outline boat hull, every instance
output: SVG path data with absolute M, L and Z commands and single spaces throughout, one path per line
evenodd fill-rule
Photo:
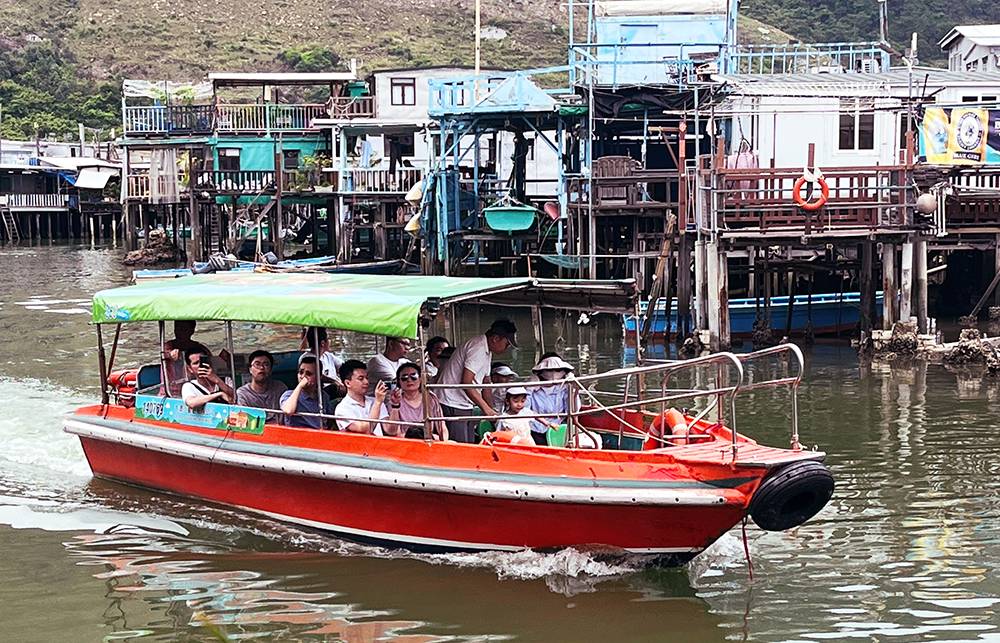
M 792 314 L 790 330 L 791 335 L 803 335 L 811 323 L 811 332 L 815 335 L 828 335 L 849 331 L 857 327 L 860 321 L 860 292 L 847 292 L 846 293 L 813 295 L 811 306 L 808 295 L 796 295 L 792 304 Z M 744 337 L 752 335 L 754 323 L 764 300 L 750 299 L 731 299 L 729 305 L 731 336 Z M 789 300 L 787 296 L 771 297 L 770 312 L 772 332 L 784 335 L 787 329 Z M 662 300 L 654 311 L 651 333 L 655 335 L 665 335 L 668 331 L 672 334 L 677 332 L 677 309 L 675 301 L 668 321 Z M 636 316 L 628 315 L 623 318 L 624 332 L 635 335 L 636 330 Z M 876 308 L 880 311 L 883 301 L 883 293 L 876 294 Z M 646 309 L 644 302 L 641 308 L 640 320 Z
M 743 473 L 742 477 L 706 483 L 665 480 L 661 487 L 625 480 L 613 486 L 546 486 L 544 479 L 535 484 L 507 484 L 508 478 L 448 469 L 424 482 L 407 468 L 374 461 L 371 468 L 326 465 L 322 453 L 297 452 L 296 459 L 286 458 L 282 446 L 259 444 L 236 437 L 208 439 L 205 434 L 153 426 L 148 433 L 135 433 L 122 426 L 125 422 L 76 416 L 67 421 L 67 430 L 78 435 L 93 473 L 99 477 L 240 508 L 359 541 L 423 551 L 546 550 L 573 547 L 606 555 L 639 554 L 655 557 L 660 564 L 682 564 L 701 551 L 746 516 L 748 500 L 764 472 Z M 484 454 L 492 461 L 490 448 L 453 444 L 459 455 Z M 407 449 L 423 450 L 439 446 L 411 440 L 391 440 Z M 525 458 L 496 449 L 491 453 L 499 459 Z M 387 439 L 362 436 L 370 448 Z M 357 436 L 330 433 L 323 437 L 344 437 L 356 442 Z

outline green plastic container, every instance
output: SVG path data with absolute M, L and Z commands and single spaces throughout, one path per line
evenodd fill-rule
M 487 225 L 495 231 L 504 232 L 509 232 L 527 230 L 534 224 L 537 212 L 535 208 L 522 205 L 501 205 L 488 207 L 483 210 Z
M 547 434 L 548 445 L 554 447 L 566 447 L 568 436 L 568 428 L 566 424 L 561 424 L 554 428 L 550 428 Z

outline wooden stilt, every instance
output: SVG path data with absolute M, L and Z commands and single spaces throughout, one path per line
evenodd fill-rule
M 683 341 L 691 332 L 690 316 L 692 275 L 691 276 L 692 246 L 692 236 L 682 233 L 679 239 L 677 261 L 677 287 L 678 309 L 677 326 L 678 330 L 677 337 L 678 341 Z
M 705 259 L 706 267 L 707 323 L 707 327 L 709 331 L 709 343 L 711 351 L 718 351 L 721 347 L 721 302 L 719 298 L 721 287 L 720 269 L 721 265 L 719 244 L 717 240 L 712 240 L 706 244 L 706 255 Z
M 883 319 L 882 328 L 890 331 L 897 320 L 896 287 L 896 252 L 895 245 L 890 243 L 883 243 L 881 258 L 882 267 L 883 311 L 882 315 Z
M 914 244 L 915 301 L 919 333 L 928 333 L 928 272 L 927 242 L 923 239 L 918 239 Z
M 728 301 L 728 256 L 725 248 L 719 245 L 717 254 L 718 268 L 718 278 L 717 291 L 719 322 L 719 346 L 721 350 L 728 350 L 731 344 L 731 328 Z
M 901 245 L 900 280 L 899 319 L 905 322 L 909 322 L 912 315 L 912 309 L 911 305 L 912 297 L 913 263 L 913 243 L 909 240 Z
M 695 288 L 696 330 L 707 330 L 709 327 L 707 314 L 708 306 L 708 280 L 706 254 L 707 256 L 706 242 L 703 240 L 695 242 L 694 264 L 695 268 Z
M 873 325 L 875 294 L 874 282 L 872 273 L 873 263 L 873 243 L 865 240 L 858 248 L 860 263 L 859 273 L 860 291 L 860 316 L 861 332 L 864 337 L 870 337 Z

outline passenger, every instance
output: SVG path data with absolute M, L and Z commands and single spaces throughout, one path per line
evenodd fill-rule
M 274 357 L 270 352 L 263 350 L 256 350 L 249 355 L 248 362 L 248 368 L 251 379 L 249 383 L 242 385 L 236 392 L 237 405 L 263 409 L 267 410 L 265 419 L 269 422 L 282 422 L 281 414 L 276 410 L 280 408 L 282 394 L 287 390 L 287 386 L 282 382 L 272 379 Z
M 446 348 L 450 347 L 450 343 L 446 338 L 439 336 L 435 336 L 428 341 L 425 348 L 424 366 L 423 369 L 429 381 L 436 377 L 441 366 L 441 354 Z
M 483 393 L 483 389 L 476 387 L 484 382 L 489 375 L 492 356 L 501 354 L 516 346 L 516 327 L 511 321 L 502 319 L 494 322 L 486 332 L 466 341 L 443 366 L 438 378 L 439 384 L 454 385 L 466 385 L 466 388 L 443 389 L 438 393 L 444 415 L 450 417 L 474 415 L 477 408 L 490 417 L 498 414 Z M 475 430 L 479 420 L 448 420 L 449 437 L 456 442 L 471 443 L 475 440 Z
M 539 359 L 539 363 L 545 360 L 553 357 L 562 359 L 561 355 L 554 351 L 550 351 L 542 354 Z M 531 382 L 535 382 L 540 381 L 538 375 L 532 372 L 532 375 L 528 377 L 527 381 Z
M 329 350 L 329 342 L 327 329 L 311 327 L 304 330 L 305 334 L 303 343 L 308 350 L 300 356 L 300 364 L 303 357 L 310 355 L 315 356 L 318 352 L 321 368 L 321 378 L 324 389 L 331 397 L 341 397 L 345 392 L 344 386 L 339 377 L 339 370 L 344 362 Z M 317 337 L 319 342 L 318 349 L 315 345 Z
M 397 337 L 387 337 L 385 350 L 371 358 L 366 365 L 369 384 L 367 395 L 373 395 L 377 384 L 384 381 L 387 385 L 393 381 L 400 366 L 411 361 L 406 357 L 412 346 L 409 339 Z
M 536 414 L 527 404 L 528 396 L 528 390 L 521 386 L 509 387 L 505 394 L 504 415 L 522 416 Z M 524 443 L 533 442 L 531 418 L 523 417 L 502 418 L 498 423 L 497 430 L 502 431 L 512 431 L 517 435 L 522 438 Z
M 173 322 L 174 338 L 166 341 L 163 348 L 164 352 L 163 357 L 166 369 L 167 383 L 166 392 L 173 397 L 179 397 L 182 385 L 189 379 L 187 371 L 186 352 L 193 350 L 198 350 L 211 356 L 209 349 L 199 342 L 192 339 L 196 326 L 196 322 L 192 320 L 178 320 Z
M 397 386 L 390 394 L 389 419 L 396 421 L 412 422 L 420 425 L 406 426 L 396 425 L 397 431 L 405 431 L 405 438 L 424 439 L 424 399 L 420 366 L 414 363 L 405 363 L 398 369 L 396 378 Z M 428 417 L 443 417 L 440 402 L 434 393 L 428 393 Z M 448 440 L 448 433 L 444 422 L 440 420 L 432 421 L 432 435 L 434 440 Z
M 500 362 L 493 362 L 491 366 L 490 379 L 490 383 L 495 384 L 501 384 L 513 382 L 517 378 L 517 373 L 512 370 L 507 364 Z M 493 388 L 489 389 L 491 396 L 491 405 L 495 408 L 499 409 L 505 407 L 507 388 Z
M 388 417 L 384 402 L 389 390 L 387 385 L 381 381 L 376 381 L 373 396 L 364 395 L 370 386 L 365 364 L 358 360 L 350 359 L 341 366 L 340 377 L 346 387 L 346 395 L 337 406 L 334 414 L 338 417 L 336 423 L 340 430 L 356 433 L 397 436 L 399 432 L 396 425 L 388 425 L 383 429 L 378 420 Z
M 530 406 L 536 414 L 551 414 L 550 418 L 531 420 L 532 436 L 538 445 L 548 445 L 547 432 L 551 426 L 565 423 L 570 406 L 569 387 L 566 383 L 557 383 L 543 386 L 532 387 L 528 400 Z M 540 382 L 562 380 L 575 370 L 573 366 L 557 356 L 549 356 L 539 362 L 532 370 Z
M 428 376 L 428 381 L 432 383 L 438 383 L 443 369 L 456 350 L 454 346 L 448 346 L 442 350 L 438 359 L 438 373 L 432 378 Z
M 211 363 L 211 357 L 207 350 L 195 348 L 186 352 L 185 357 L 190 379 L 182 385 L 180 392 L 181 397 L 185 405 L 195 410 L 202 409 L 207 403 L 217 401 L 230 404 L 234 403 L 235 397 L 232 387 L 216 374 Z
M 331 401 L 325 391 L 320 391 L 321 400 L 317 396 L 317 361 L 314 355 L 308 355 L 300 359 L 297 375 L 298 381 L 294 389 L 285 391 L 280 398 L 280 408 L 285 417 L 285 422 L 288 426 L 306 428 L 320 429 L 327 428 L 329 423 L 327 419 L 315 414 L 331 414 Z M 309 413 L 315 415 L 300 415 L 304 413 Z

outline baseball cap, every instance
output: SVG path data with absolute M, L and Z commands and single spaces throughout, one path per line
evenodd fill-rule
M 526 388 L 522 386 L 516 386 L 506 389 L 506 396 L 513 396 L 528 395 L 528 392 Z
M 486 334 L 491 334 L 504 337 L 508 340 L 513 347 L 517 347 L 516 336 L 517 329 L 512 321 L 505 319 L 500 319 L 493 322 Z

